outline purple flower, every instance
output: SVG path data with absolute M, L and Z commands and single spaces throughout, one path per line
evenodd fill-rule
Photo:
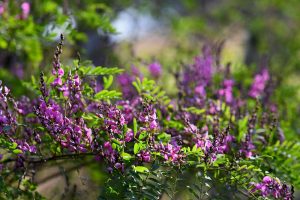
M 165 145 L 161 143 L 158 145 L 156 145 L 156 149 L 161 155 L 164 159 L 165 161 L 174 162 L 172 163 L 177 163 L 182 161 L 183 156 L 181 152 L 181 147 L 179 146 L 175 143 L 173 144 L 169 143 Z
M 103 150 L 102 154 L 105 159 L 110 163 L 110 165 L 114 166 L 116 164 L 117 160 L 117 153 L 112 147 L 111 143 L 107 141 L 103 144 Z M 119 164 L 117 164 L 116 168 L 119 167 Z
M 263 179 L 263 183 L 266 184 L 270 184 L 272 182 L 272 178 L 269 176 L 265 176 Z
M 225 98 L 225 102 L 229 104 L 231 104 L 233 101 L 233 87 L 234 81 L 230 79 L 225 79 L 227 80 L 224 80 L 223 84 L 223 88 L 218 91 L 218 93 L 220 97 L 224 97 Z
M 132 99 L 129 101 L 130 100 L 124 101 L 125 100 L 118 101 L 118 103 L 117 104 L 123 107 L 121 111 L 123 116 L 124 116 L 124 118 L 127 124 L 128 123 L 132 122 L 133 119 L 135 114 L 136 114 L 136 108 L 140 102 L 140 99 L 138 98 L 134 98 L 136 99 Z
M 150 162 L 151 160 L 151 156 L 149 152 L 150 151 L 141 150 L 137 155 L 139 159 L 143 162 Z
M 62 79 L 59 77 L 57 78 L 53 81 L 51 85 L 54 87 L 59 86 L 63 85 L 62 84 Z
M 24 66 L 22 64 L 18 63 L 17 64 L 13 66 L 11 70 L 13 74 L 14 74 L 20 79 L 22 79 L 24 76 Z
M 200 96 L 205 97 L 206 96 L 206 92 L 205 87 L 204 85 L 198 85 L 194 90 L 194 92 Z
M 92 144 L 92 130 L 89 128 L 85 127 L 85 129 L 84 127 L 85 133 L 90 144 L 91 142 Z
M 150 122 L 149 127 L 151 130 L 154 130 L 158 128 L 158 125 L 156 121 L 154 120 Z
M 137 94 L 135 89 L 132 84 L 133 80 L 134 82 L 134 77 L 130 75 L 127 73 L 123 73 L 117 77 L 117 80 L 118 82 L 121 87 L 123 96 L 125 99 L 129 99 L 133 98 Z
M 253 152 L 252 152 L 255 148 L 254 143 L 253 145 L 252 141 L 246 141 L 241 144 L 242 148 L 238 151 L 247 158 L 249 158 L 253 156 Z
M 115 164 L 115 168 L 122 171 L 123 172 L 125 167 L 124 163 L 119 163 L 119 162 Z
M 213 60 L 210 52 L 210 48 L 206 47 L 204 47 L 203 50 L 203 57 L 199 56 L 194 59 L 194 73 L 196 74 L 192 75 L 199 78 L 198 81 L 199 82 L 205 85 L 209 84 L 211 80 L 213 72 L 212 69 L 213 64 Z
M 158 129 L 159 127 L 159 125 L 157 121 L 156 111 L 153 107 L 152 105 L 147 105 L 144 109 L 139 115 L 139 121 L 145 124 L 145 125 L 150 131 L 154 131 Z
M 185 106 L 189 106 L 204 107 L 205 105 L 206 93 L 211 81 L 213 74 L 213 60 L 209 48 L 203 48 L 203 56 L 199 56 L 195 57 L 193 65 L 186 65 L 183 72 L 175 76 L 178 80 L 180 93 L 184 95 L 183 98 Z
M 57 72 L 58 76 L 61 77 L 64 75 L 64 70 L 61 68 L 59 68 Z
M 136 66 L 132 65 L 131 67 L 131 71 L 133 76 L 138 77 L 141 79 L 143 78 L 143 75 L 140 71 Z
M 189 133 L 193 134 L 198 132 L 198 130 L 197 126 L 193 125 L 195 124 L 187 123 L 187 127 L 184 128 L 184 130 L 188 133 Z
M 125 136 L 125 142 L 129 142 L 133 140 L 134 136 L 134 133 L 132 129 L 128 129 L 128 130 Z
M 121 134 L 123 129 L 123 126 L 128 123 L 127 122 L 123 114 L 120 109 L 116 108 L 116 106 L 105 104 L 104 103 L 99 106 L 99 111 L 98 111 L 100 115 L 99 116 L 104 119 L 104 130 L 105 130 L 112 134 Z
M 21 5 L 22 13 L 21 18 L 24 19 L 28 18 L 30 11 L 30 4 L 27 2 L 23 2 Z
M 0 3 L 0 15 L 1 15 L 5 12 L 5 8 L 3 4 L 4 3 Z
M 159 78 L 157 77 L 161 76 L 162 70 L 161 66 L 159 62 L 154 62 L 150 64 L 149 64 L 148 68 L 151 74 L 154 78 Z
M 26 115 L 34 111 L 33 110 L 32 104 L 29 98 L 25 96 L 22 96 L 20 100 L 16 102 L 16 110 L 22 115 Z
M 263 92 L 270 77 L 269 78 L 269 73 L 267 69 L 263 69 L 261 73 L 257 74 L 254 78 L 254 80 L 252 84 L 251 88 L 249 92 L 249 96 L 256 98 L 262 95 Z
M 265 176 L 262 181 L 261 183 L 252 183 L 253 187 L 254 186 L 251 191 L 252 193 L 259 192 L 261 192 L 259 194 L 263 197 L 273 197 L 276 199 L 280 198 L 282 199 L 289 200 L 293 199 L 293 194 L 292 189 L 285 184 L 282 184 L 278 178 L 272 178 L 269 176 Z

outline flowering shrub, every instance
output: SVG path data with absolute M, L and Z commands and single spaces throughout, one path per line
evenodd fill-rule
M 80 58 L 71 66 L 65 66 L 60 61 L 64 38 L 61 34 L 61 40 L 54 53 L 52 74 L 48 76 L 41 73 L 39 83 L 31 82 L 26 84 L 37 96 L 23 96 L 19 99 L 15 99 L 8 88 L 1 82 L 0 95 L 0 143 L 1 147 L 0 166 L 1 171 L 0 192 L 1 197 L 13 199 L 19 196 L 38 199 L 42 198 L 35 190 L 34 173 L 30 172 L 39 164 L 53 160 L 68 159 L 81 159 L 89 156 L 96 162 L 104 162 L 109 176 L 104 189 L 100 193 L 100 199 L 159 199 L 165 196 L 172 198 L 193 198 L 197 199 L 208 198 L 248 198 L 267 197 L 293 199 L 293 187 L 300 187 L 299 174 L 295 173 L 298 169 L 300 143 L 286 141 L 280 127 L 276 102 L 272 102 L 272 77 L 266 66 L 256 73 L 250 85 L 235 79 L 229 67 L 215 66 L 216 58 L 208 46 L 204 48 L 203 55 L 195 58 L 194 63 L 185 65 L 176 75 L 178 95 L 171 98 L 154 81 L 142 76 L 136 67 L 130 73 L 118 68 L 95 67 L 81 63 Z M 150 74 L 157 80 L 162 74 L 161 64 L 157 61 L 149 65 Z M 117 85 L 113 84 L 113 75 L 117 75 Z M 97 75 L 102 77 L 101 85 L 96 80 Z M 8 175 L 12 172 L 17 175 L 12 178 Z

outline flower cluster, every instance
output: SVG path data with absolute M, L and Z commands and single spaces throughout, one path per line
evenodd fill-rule
M 104 122 L 104 126 L 103 129 L 109 133 L 114 134 L 121 134 L 122 132 L 122 127 L 127 123 L 123 114 L 119 109 L 114 106 L 109 105 L 105 104 L 101 104 L 99 107 L 99 111 L 100 111 L 98 115 L 99 117 L 103 118 Z
M 151 74 L 154 78 L 156 78 L 160 77 L 162 73 L 162 69 L 160 63 L 158 62 L 154 62 L 150 64 L 149 64 L 148 68 Z
M 139 114 L 139 118 L 138 118 L 140 122 L 144 123 L 144 127 L 147 128 L 148 131 L 152 131 L 158 129 L 159 127 L 157 120 L 157 117 L 155 107 L 154 109 L 152 105 L 147 105 L 143 106 L 143 111 Z
M 135 79 L 135 77 L 127 73 L 123 73 L 117 77 L 118 82 L 122 89 L 122 93 L 124 98 L 129 99 L 132 97 L 136 96 L 136 92 L 133 86 L 132 87 L 132 83 Z
M 255 187 L 250 191 L 254 193 L 257 192 L 259 192 L 260 193 L 262 197 L 273 197 L 276 199 L 292 200 L 293 198 L 293 193 L 292 191 L 293 189 L 285 184 L 286 183 L 281 183 L 279 179 L 277 178 L 273 178 L 269 176 L 265 176 L 262 181 L 261 183 L 253 183 L 253 187 Z
M 141 78 L 140 72 L 136 69 L 132 69 L 132 73 L 124 73 L 118 76 L 118 85 L 124 97 L 117 100 L 111 97 L 108 90 L 93 90 L 95 83 L 84 72 L 85 70 L 76 66 L 74 70 L 69 67 L 69 73 L 64 73 L 64 68 L 60 62 L 64 36 L 61 40 L 54 54 L 52 76 L 53 82 L 47 85 L 41 72 L 39 89 L 41 95 L 37 98 L 31 99 L 24 96 L 18 100 L 13 99 L 8 88 L 0 85 L 0 137 L 5 137 L 11 142 L 7 145 L 8 153 L 13 151 L 17 154 L 15 160 L 16 166 L 24 167 L 33 155 L 43 156 L 40 150 L 45 140 L 51 141 L 59 151 L 53 154 L 71 155 L 88 154 L 95 156 L 96 160 L 106 162 L 108 171 L 112 174 L 116 171 L 124 173 L 134 165 L 149 165 L 145 163 L 157 162 L 167 166 L 188 166 L 192 163 L 203 164 L 208 168 L 212 166 L 218 166 L 218 158 L 223 156 L 237 165 L 242 160 L 248 160 L 260 155 L 257 147 L 264 148 L 267 140 L 271 144 L 275 140 L 270 140 L 268 135 L 259 135 L 255 132 L 258 128 L 271 130 L 275 130 L 279 124 L 267 119 L 268 105 L 260 111 L 258 102 L 255 107 L 247 105 L 247 96 L 256 97 L 263 94 L 264 90 L 268 88 L 269 73 L 266 68 L 256 76 L 251 87 L 233 92 L 238 84 L 232 77 L 229 72 L 219 81 L 218 86 L 214 86 L 214 61 L 211 50 L 205 47 L 202 56 L 195 57 L 194 64 L 184 66 L 182 71 L 175 74 L 178 81 L 178 97 L 165 103 L 165 93 L 146 79 L 133 83 L 137 78 Z M 276 198 L 282 197 L 288 200 L 292 195 L 289 187 L 274 179 L 266 177 L 261 184 L 256 184 L 253 192 L 260 191 L 263 197 L 271 195 Z M 153 78 L 158 79 L 162 72 L 161 66 L 157 61 L 148 66 Z M 0 163 L 0 168 L 7 167 Z M 103 98 L 103 94 L 109 94 Z M 247 122 L 242 125 L 241 121 Z
M 267 81 L 270 79 L 269 73 L 267 69 L 264 69 L 260 72 L 262 73 L 257 74 L 254 78 L 254 80 L 252 84 L 251 88 L 249 92 L 249 96 L 256 98 L 262 95 L 264 90 L 266 86 Z
M 156 148 L 158 152 L 160 152 L 162 156 L 165 160 L 165 161 L 169 161 L 174 163 L 175 164 L 181 162 L 184 155 L 181 152 L 181 147 L 175 143 L 176 144 L 171 144 L 169 143 L 165 145 L 164 146 L 161 142 Z
M 233 89 L 234 81 L 230 79 L 225 79 L 227 80 L 224 80 L 223 84 L 223 88 L 218 91 L 219 95 L 222 97 L 224 97 L 226 103 L 229 104 L 233 103 Z
M 12 135 L 15 132 L 16 124 L 17 123 L 15 115 L 14 116 L 13 110 L 9 109 L 9 102 L 14 100 L 10 98 L 9 93 L 10 95 L 10 90 L 5 86 L 3 86 L 1 85 L 2 83 L 0 79 L 0 134 L 1 133 L 8 135 Z
M 62 52 L 62 48 L 64 37 L 61 33 L 61 40 L 55 51 L 54 55 L 53 64 L 52 62 L 53 66 L 52 74 L 56 76 L 55 80 L 52 82 L 52 86 L 54 87 L 63 85 L 62 84 L 62 78 L 64 74 L 64 70 L 61 68 L 60 57 L 60 56 Z

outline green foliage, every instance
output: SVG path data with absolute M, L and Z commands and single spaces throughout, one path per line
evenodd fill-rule
M 149 80 L 146 78 L 145 78 L 141 81 L 138 77 L 135 82 L 132 83 L 135 88 L 138 92 L 140 94 L 146 99 L 150 101 L 156 101 L 160 102 L 165 105 L 169 105 L 170 101 L 171 101 L 168 96 L 167 96 L 165 91 L 162 90 L 161 87 L 157 86 L 154 80 Z
M 95 94 L 94 98 L 97 100 L 103 100 L 116 99 L 121 97 L 121 93 L 114 90 L 110 91 L 106 90 L 103 90 L 101 91 L 96 94 Z
M 29 200 L 33 199 L 40 200 L 45 200 L 45 198 L 41 196 L 38 192 L 35 192 L 36 187 L 37 186 L 32 183 L 28 181 L 24 181 L 22 184 L 23 189 L 18 189 L 14 187 L 7 186 L 4 181 L 2 176 L 0 176 L 0 199 L 12 200 L 19 199 Z
M 107 182 L 108 186 L 106 186 L 107 190 L 103 191 L 102 195 L 100 195 L 99 199 L 133 199 L 154 200 L 158 200 L 164 192 L 171 197 L 174 197 L 176 192 L 175 192 L 172 184 L 174 181 L 177 182 L 176 178 L 178 174 L 176 175 L 175 171 L 166 171 L 157 167 L 153 165 L 150 169 L 143 166 L 133 166 L 131 170 L 127 171 L 121 176 L 114 176 Z M 124 189 L 126 192 L 124 193 Z
M 106 75 L 110 75 L 119 74 L 125 70 L 118 68 L 114 67 L 110 68 L 103 67 L 97 66 L 99 67 L 90 66 L 84 67 L 86 66 L 83 66 L 79 68 L 79 72 L 80 70 L 84 76 L 93 76 Z
M 280 178 L 284 179 L 290 182 L 296 187 L 300 187 L 300 173 L 299 175 L 300 167 L 299 161 L 300 157 L 300 143 L 295 141 L 286 141 L 281 144 L 278 142 L 272 146 L 268 146 L 263 150 L 262 155 L 263 159 L 267 159 L 266 160 L 268 164 L 263 167 L 267 169 L 266 170 L 275 174 Z

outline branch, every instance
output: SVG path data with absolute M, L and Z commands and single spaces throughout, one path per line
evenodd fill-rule
M 36 159 L 35 157 L 30 157 L 24 161 L 24 162 L 36 164 L 40 164 L 45 163 L 49 161 L 57 160 L 74 159 L 75 159 L 88 156 L 93 156 L 97 155 L 96 153 L 92 152 L 88 153 L 84 153 L 74 154 L 70 154 L 56 155 L 51 157 L 45 158 Z M 15 162 L 16 160 L 17 159 L 9 158 L 7 159 L 6 159 L 1 162 L 0 163 L 3 164 L 11 162 Z
M 44 159 L 39 159 L 37 160 L 33 158 L 30 159 L 25 161 L 25 162 L 32 163 L 44 163 L 50 161 L 57 160 L 74 159 L 75 159 L 88 156 L 94 156 L 98 154 L 91 152 L 90 153 L 86 153 L 72 154 L 67 154 L 56 156 L 49 157 Z

